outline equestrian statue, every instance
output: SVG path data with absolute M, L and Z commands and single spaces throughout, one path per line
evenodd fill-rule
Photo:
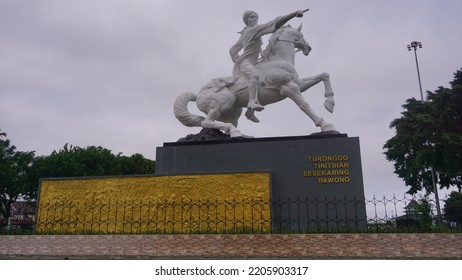
M 307 10 L 303 10 L 279 17 L 265 24 L 258 24 L 258 14 L 253 11 L 245 11 L 243 18 L 246 25 L 240 33 L 240 38 L 230 49 L 231 58 L 235 64 L 233 70 L 232 76 L 213 79 L 201 88 L 198 93 L 186 92 L 177 97 L 174 103 L 174 113 L 176 117 L 183 125 L 191 127 L 199 127 L 220 130 L 232 137 L 247 137 L 237 128 L 239 119 L 242 114 L 243 108 L 247 108 L 245 115 L 250 121 L 260 122 L 255 113 L 264 109 L 266 105 L 278 102 L 288 98 L 292 99 L 307 116 L 321 129 L 321 133 L 338 133 L 333 126 L 315 113 L 303 96 L 302 93 L 320 82 L 324 83 L 325 97 L 324 107 L 332 114 L 335 103 L 328 73 L 322 73 L 311 77 L 303 78 L 299 77 L 294 67 L 295 53 L 301 51 L 306 57 L 312 49 L 301 33 L 302 24 L 297 29 L 285 24 L 294 17 L 302 17 Z M 187 108 L 188 102 L 195 102 L 200 111 L 204 113 L 205 117 L 190 113 Z M 262 35 L 272 34 L 265 50 L 262 51 Z

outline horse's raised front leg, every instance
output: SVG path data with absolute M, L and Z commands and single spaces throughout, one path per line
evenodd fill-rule
M 335 102 L 333 97 L 334 95 L 331 84 L 329 74 L 324 72 L 322 73 L 311 77 L 300 79 L 296 82 L 299 86 L 301 92 L 303 92 L 322 81 L 324 85 L 325 91 L 324 95 L 326 98 L 325 103 L 324 101 L 324 106 L 328 111 L 332 113 L 335 105 Z
M 309 104 L 304 98 L 301 93 L 298 84 L 294 82 L 290 82 L 281 88 L 281 93 L 294 101 L 304 113 L 310 117 L 313 121 L 316 126 L 320 127 L 322 132 L 329 131 L 335 131 L 335 128 L 331 123 L 325 122 L 323 118 L 319 117 L 311 108 Z

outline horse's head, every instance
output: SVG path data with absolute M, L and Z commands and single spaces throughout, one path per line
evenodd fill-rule
M 283 41 L 290 41 L 294 43 L 294 48 L 300 51 L 302 51 L 305 56 L 309 54 L 311 50 L 311 46 L 308 44 L 304 38 L 303 34 L 301 33 L 302 25 L 301 23 L 297 29 L 292 28 L 290 25 L 284 28 L 284 30 L 283 30 L 278 38 L 278 40 Z
M 274 48 L 278 44 L 283 44 L 287 45 L 286 52 L 291 52 L 292 57 L 295 53 L 294 48 L 298 51 L 302 51 L 305 56 L 309 54 L 311 50 L 311 46 L 307 43 L 303 36 L 301 32 L 302 24 L 296 29 L 292 28 L 290 25 L 279 28 L 270 38 L 267 48 L 261 54 L 263 62 L 271 59 L 270 56 L 279 56 L 273 52 L 280 48 Z M 291 50 L 288 49 L 290 46 Z
M 302 51 L 305 56 L 307 56 L 310 52 L 312 49 L 310 45 L 306 41 L 304 38 L 302 32 L 301 34 L 302 25 L 301 23 L 297 29 L 299 35 L 296 36 L 300 36 L 298 41 L 296 41 L 295 46 L 297 49 Z

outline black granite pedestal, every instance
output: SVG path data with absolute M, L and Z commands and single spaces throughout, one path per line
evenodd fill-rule
M 334 135 L 299 136 L 291 137 L 257 138 L 245 138 L 210 141 L 164 143 L 164 147 L 158 147 L 156 153 L 156 175 L 202 174 L 255 172 L 271 172 L 271 211 L 273 228 L 290 230 L 299 229 L 314 230 L 318 228 L 339 229 L 366 230 L 367 223 L 359 141 L 359 137 L 349 137 L 344 133 Z

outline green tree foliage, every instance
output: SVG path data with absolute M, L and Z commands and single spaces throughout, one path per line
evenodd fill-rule
M 6 219 L 11 216 L 10 210 L 12 203 L 20 199 L 34 199 L 37 195 L 39 178 L 62 177 L 105 176 L 122 175 L 145 174 L 155 173 L 155 162 L 145 158 L 140 154 L 135 154 L 129 157 L 120 154 L 115 155 L 108 149 L 101 147 L 90 146 L 85 148 L 70 146 L 67 144 L 61 149 L 47 156 L 36 157 L 34 152 L 26 152 L 16 151 L 16 147 L 11 145 L 10 140 L 2 138 L 6 137 L 6 133 L 0 131 L 0 211 Z
M 418 219 L 419 225 L 421 229 L 425 229 L 427 230 L 431 228 L 432 224 L 432 214 L 433 216 L 432 206 L 427 196 L 425 196 L 418 201 L 417 207 Z
M 122 174 L 149 174 L 154 172 L 155 166 L 155 162 L 151 160 L 145 158 L 140 154 L 136 153 L 129 157 L 120 157 L 121 162 L 121 168 Z
M 33 167 L 36 177 L 44 178 L 47 177 L 71 177 L 94 176 L 120 175 L 139 174 L 147 174 L 154 173 L 155 162 L 145 158 L 141 154 L 136 154 L 129 157 L 120 154 L 115 155 L 108 149 L 101 147 L 89 146 L 85 148 L 70 146 L 67 143 L 63 148 L 58 151 L 53 151 L 51 155 L 47 156 L 37 157 L 34 163 Z
M 462 69 L 455 73 L 454 80 L 450 83 L 451 88 L 440 87 L 434 92 L 428 91 L 425 103 L 412 98 L 407 100 L 401 117 L 392 121 L 390 127 L 396 129 L 396 135 L 387 141 L 384 146 L 386 159 L 394 162 L 395 173 L 411 188 L 406 192 L 413 194 L 425 189 L 427 193 L 433 192 L 431 168 L 433 168 L 436 182 L 442 188 L 448 188 L 455 185 L 461 191 L 462 183 Z
M 453 191 L 445 201 L 445 205 L 443 209 L 444 214 L 446 219 L 450 222 L 453 221 L 457 222 L 458 225 L 462 225 L 462 193 Z
M 44 156 L 36 157 L 32 166 L 31 176 L 30 176 L 35 192 L 34 197 L 36 197 L 40 178 L 74 177 L 97 176 L 136 175 L 134 174 L 152 174 L 155 170 L 155 162 L 145 158 L 139 154 L 135 154 L 129 157 L 120 154 L 115 155 L 108 149 L 101 147 L 90 146 L 83 148 L 66 144 L 63 148 L 58 151 L 53 151 L 49 156 Z
M 15 146 L 11 145 L 10 140 L 1 138 L 6 137 L 6 133 L 0 133 L 0 211 L 7 220 L 11 215 L 11 211 L 10 213 L 12 203 L 21 198 L 26 199 L 34 195 L 34 189 L 30 183 L 30 173 L 33 160 L 35 156 L 33 152 L 25 152 L 17 151 Z

